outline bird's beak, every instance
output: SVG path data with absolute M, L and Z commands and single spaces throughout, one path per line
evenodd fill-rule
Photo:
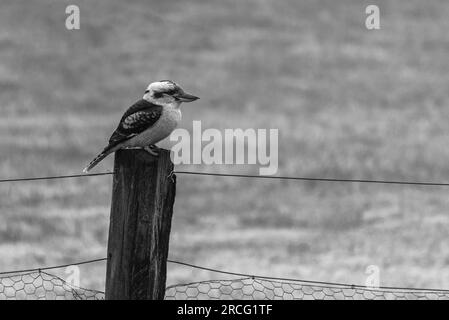
M 176 96 L 177 99 L 183 102 L 191 102 L 199 99 L 199 97 L 198 97 L 184 92 Z

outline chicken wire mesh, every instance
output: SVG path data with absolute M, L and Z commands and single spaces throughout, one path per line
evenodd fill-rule
M 409 289 L 410 290 L 387 288 L 371 288 L 359 286 L 330 284 L 325 285 L 317 282 L 286 281 L 252 276 L 227 280 L 212 280 L 173 285 L 166 288 L 165 300 L 308 300 L 375 300 L 379 299 L 390 300 L 449 300 L 449 291 L 445 290 Z M 36 271 L 0 277 L 0 300 L 104 300 L 104 292 L 74 286 L 55 275 L 41 271 Z
M 54 275 L 42 271 L 38 271 L 0 277 L 0 300 L 99 300 L 104 299 L 104 294 L 99 291 L 81 288 L 74 286 L 60 278 Z
M 263 278 L 251 277 L 228 280 L 217 280 L 196 282 L 182 285 L 176 285 L 167 287 L 166 294 L 166 300 L 206 300 L 210 299 L 219 300 L 328 300 L 375 300 L 379 299 L 386 300 L 449 300 L 449 291 L 441 290 L 412 290 L 408 291 L 396 289 L 373 289 L 366 287 L 346 285 L 323 285 L 316 283 L 286 282 Z

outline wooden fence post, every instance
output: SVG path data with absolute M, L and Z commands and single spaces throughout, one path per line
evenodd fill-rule
M 176 177 L 172 174 L 174 166 L 170 158 L 170 151 L 161 149 L 158 157 L 153 157 L 144 150 L 117 150 L 115 158 L 110 223 L 108 245 L 108 254 L 105 299 L 113 299 L 160 300 L 164 298 L 166 281 L 166 267 L 169 245 L 169 240 L 176 185 Z

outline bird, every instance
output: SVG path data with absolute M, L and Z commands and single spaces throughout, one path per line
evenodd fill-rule
M 108 145 L 84 168 L 83 172 L 87 173 L 106 157 L 110 154 L 120 149 L 139 148 L 143 149 L 154 156 L 158 156 L 158 147 L 154 146 L 158 142 L 169 136 L 178 125 L 181 120 L 182 115 L 180 105 L 184 102 L 192 102 L 200 98 L 185 92 L 180 86 L 173 81 L 169 80 L 160 80 L 149 84 L 146 89 L 142 98 L 129 107 L 123 115 L 117 127 L 110 137 Z

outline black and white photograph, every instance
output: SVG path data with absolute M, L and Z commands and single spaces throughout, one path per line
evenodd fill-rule
M 176 300 L 158 302 L 159 307 L 169 306 L 175 319 L 232 319 L 238 316 L 266 319 L 283 308 L 272 300 L 449 300 L 449 2 L 441 0 L 162 0 L 60 0 L 0 0 L 0 300 Z M 300 301 L 289 301 L 290 306 L 300 306 Z

